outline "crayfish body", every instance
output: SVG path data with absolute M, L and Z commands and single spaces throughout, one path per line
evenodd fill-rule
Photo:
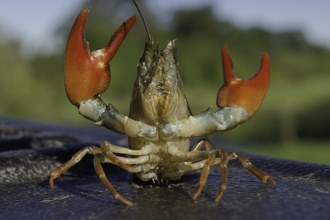
M 126 134 L 129 139 L 129 149 L 124 147 L 116 146 L 107 141 L 101 142 L 100 147 L 92 146 L 81 149 L 68 161 L 51 172 L 50 184 L 52 188 L 54 180 L 71 167 L 77 163 L 87 154 L 94 154 L 94 161 L 95 171 L 106 188 L 118 199 L 128 205 L 133 205 L 130 201 L 120 195 L 107 179 L 101 164 L 106 163 L 112 163 L 134 174 L 144 181 L 151 180 L 155 182 L 180 179 L 182 175 L 192 170 L 201 170 L 201 176 L 196 190 L 191 198 L 197 198 L 206 182 L 211 167 L 218 164 L 222 175 L 220 189 L 215 201 L 219 201 L 226 187 L 228 174 L 227 167 L 228 161 L 238 159 L 243 166 L 263 182 L 276 183 L 273 179 L 252 165 L 250 161 L 243 155 L 235 152 L 227 152 L 220 148 L 212 149 L 209 140 L 201 139 L 190 150 L 190 136 L 205 136 L 214 132 L 228 130 L 248 120 L 258 109 L 264 97 L 268 87 L 270 76 L 270 64 L 267 54 L 263 54 L 260 67 L 257 73 L 249 80 L 243 80 L 236 78 L 233 72 L 233 65 L 226 46 L 222 47 L 222 57 L 224 80 L 224 84 L 219 90 L 216 102 L 219 109 L 214 112 L 209 109 L 199 114 L 193 116 L 190 112 L 187 100 L 184 93 L 183 84 L 179 74 L 175 40 L 169 41 L 162 51 L 157 45 L 154 49 L 154 43 L 151 38 L 147 42 L 142 57 L 139 61 L 136 80 L 134 84 L 129 116 L 122 115 L 112 104 L 106 104 L 99 95 L 107 89 L 110 79 L 110 68 L 108 63 L 113 57 L 128 32 L 137 19 L 135 15 L 122 24 L 114 33 L 106 47 L 91 53 L 84 37 L 84 28 L 89 9 L 85 9 L 78 16 L 71 31 L 66 49 L 65 70 L 65 86 L 68 98 L 73 105 L 77 106 L 81 115 L 97 124 L 116 132 Z

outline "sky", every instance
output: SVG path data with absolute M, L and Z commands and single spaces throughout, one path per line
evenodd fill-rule
M 148 0 L 148 4 L 161 18 L 168 19 L 167 15 L 171 14 L 175 9 L 183 9 L 196 8 L 207 5 L 211 5 L 214 13 L 220 18 L 233 22 L 237 26 L 245 28 L 256 26 L 262 27 L 272 31 L 294 30 L 298 30 L 302 31 L 310 42 L 323 46 L 330 47 L 330 0 L 319 0 L 315 1 L 307 0 L 206 0 Z M 34 52 L 43 49 L 50 51 L 60 45 L 54 34 L 54 29 L 64 20 L 73 13 L 75 13 L 81 10 L 82 1 L 76 0 L 77 1 L 33 0 L 0 0 L 0 40 L 2 35 L 22 41 L 25 52 L 30 51 Z

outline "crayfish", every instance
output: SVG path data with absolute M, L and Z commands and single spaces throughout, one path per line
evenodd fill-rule
M 218 109 L 214 112 L 209 109 L 197 115 L 192 115 L 184 92 L 183 85 L 178 68 L 176 40 L 169 41 L 162 50 L 154 44 L 141 13 L 149 38 L 146 43 L 144 51 L 137 68 L 137 74 L 133 89 L 132 97 L 128 116 L 122 114 L 111 104 L 106 104 L 99 95 L 106 90 L 110 81 L 110 68 L 109 63 L 113 57 L 131 28 L 138 18 L 134 15 L 117 28 L 105 48 L 90 52 L 88 44 L 84 37 L 84 29 L 89 10 L 84 8 L 78 16 L 71 30 L 66 48 L 65 67 L 65 88 L 69 101 L 79 109 L 79 113 L 84 117 L 115 132 L 126 134 L 129 140 L 129 148 L 117 146 L 107 141 L 101 141 L 100 147 L 94 146 L 85 147 L 74 154 L 72 158 L 51 172 L 50 183 L 51 188 L 55 179 L 77 163 L 87 154 L 94 154 L 94 162 L 95 172 L 108 190 L 119 200 L 128 205 L 133 204 L 117 192 L 108 180 L 102 167 L 102 163 L 111 163 L 125 170 L 134 174 L 143 181 L 161 182 L 171 180 L 179 180 L 183 175 L 192 170 L 201 170 L 201 174 L 196 191 L 191 195 L 194 200 L 199 196 L 209 174 L 210 168 L 218 164 L 221 175 L 220 189 L 215 199 L 216 202 L 220 200 L 227 186 L 228 173 L 227 166 L 230 160 L 238 159 L 244 167 L 264 183 L 268 182 L 275 184 L 274 180 L 266 174 L 251 164 L 247 157 L 239 153 L 233 152 L 227 152 L 221 148 L 211 149 L 211 144 L 207 138 L 201 138 L 190 150 L 190 136 L 197 136 L 201 137 L 219 131 L 229 130 L 246 121 L 257 111 L 266 93 L 270 78 L 270 62 L 267 53 L 262 55 L 261 63 L 258 71 L 252 78 L 245 80 L 236 78 L 233 72 L 233 64 L 226 46 L 222 46 L 222 59 L 224 82 L 217 95 L 216 102 Z

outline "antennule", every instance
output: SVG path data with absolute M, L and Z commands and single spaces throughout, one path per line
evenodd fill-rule
M 132 0 L 137 9 L 139 13 L 145 28 L 147 33 L 148 39 L 150 41 L 152 40 L 151 35 L 145 20 L 140 9 L 135 1 L 136 0 Z

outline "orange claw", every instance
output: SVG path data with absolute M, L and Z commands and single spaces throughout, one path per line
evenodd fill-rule
M 114 56 L 125 37 L 137 19 L 135 15 L 134 15 L 117 28 L 111 37 L 107 45 L 103 48 L 96 51 L 90 52 L 88 44 L 84 36 L 84 28 L 89 10 L 88 8 L 80 12 L 71 30 L 66 49 L 65 66 L 65 87 L 68 98 L 71 103 L 78 106 L 81 101 L 90 99 L 94 96 L 103 92 L 107 89 L 110 81 L 110 67 L 108 63 Z
M 248 115 L 252 115 L 256 111 L 257 111 L 266 93 L 269 84 L 270 78 L 270 63 L 268 55 L 264 53 L 261 60 L 261 64 L 258 71 L 254 76 L 247 80 L 242 80 L 235 77 L 233 70 L 233 64 L 226 46 L 223 46 L 222 51 L 222 60 L 224 81 L 224 85 L 220 89 L 218 93 L 217 100 L 217 106 L 220 108 L 235 106 L 239 106 L 245 109 Z

